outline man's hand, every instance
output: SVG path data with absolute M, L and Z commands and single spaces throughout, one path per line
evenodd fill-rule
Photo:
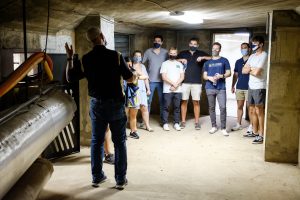
M 178 59 L 178 61 L 185 65 L 187 65 L 187 59 Z
M 150 96 L 151 92 L 150 90 L 147 90 L 146 94 L 148 95 L 146 96 Z
M 231 90 L 232 94 L 236 93 L 235 92 L 235 87 L 232 87 Z
M 206 77 L 209 78 L 207 79 L 213 83 L 216 83 L 216 79 L 214 77 L 210 76 Z
M 243 67 L 242 72 L 244 74 L 249 74 L 251 70 L 251 69 L 250 65 L 247 64 Z
M 177 89 L 173 86 L 171 86 L 170 88 L 170 92 L 171 90 L 172 92 L 176 90 Z
M 67 44 L 66 42 L 65 45 L 66 53 L 68 58 L 72 58 L 73 56 L 73 52 L 74 54 L 73 49 L 72 45 L 71 44 L 69 48 L 68 42 Z

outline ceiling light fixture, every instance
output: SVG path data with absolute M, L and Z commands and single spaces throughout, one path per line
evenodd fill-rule
M 191 24 L 199 24 L 203 23 L 203 20 L 199 13 L 191 11 L 184 11 L 186 12 L 180 11 L 172 11 L 174 12 L 170 12 L 169 15 L 173 18 L 177 20 L 183 21 L 183 22 Z

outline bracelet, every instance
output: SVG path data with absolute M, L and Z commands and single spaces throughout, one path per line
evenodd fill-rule
M 225 74 L 223 74 L 223 79 L 225 79 Z

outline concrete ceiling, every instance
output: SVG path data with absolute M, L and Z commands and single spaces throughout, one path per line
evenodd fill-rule
M 246 27 L 265 26 L 267 18 L 267 13 L 273 10 L 299 9 L 300 4 L 300 0 L 264 0 L 264 1 L 250 0 L 192 0 L 134 0 L 50 0 L 50 31 L 55 32 L 66 28 L 71 29 L 75 27 L 83 20 L 86 15 L 92 14 L 99 14 L 114 18 L 117 29 L 123 29 L 124 31 L 132 29 L 156 28 L 175 29 L 196 29 L 227 28 Z M 0 0 L 0 26 L 12 28 L 22 28 L 22 0 Z M 46 28 L 47 14 L 47 0 L 27 0 L 27 22 L 28 30 L 37 30 L 44 31 Z M 204 23 L 193 25 L 179 21 L 169 16 L 169 11 L 193 11 L 198 13 L 203 17 Z

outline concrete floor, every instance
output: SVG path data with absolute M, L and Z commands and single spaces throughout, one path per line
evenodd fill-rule
M 211 128 L 209 117 L 201 117 L 202 130 L 195 132 L 192 119 L 187 122 L 187 128 L 180 132 L 173 131 L 163 132 L 156 121 L 151 123 L 156 132 L 150 133 L 140 129 L 140 140 L 128 139 L 128 176 L 129 184 L 123 192 L 113 189 L 114 183 L 114 169 L 112 165 L 104 164 L 104 170 L 109 179 L 98 188 L 91 187 L 89 148 L 83 147 L 81 153 L 69 156 L 55 161 L 54 166 L 55 170 L 50 180 L 40 195 L 39 200 L 65 200 L 75 199 L 79 200 L 100 199 L 110 200 L 125 199 L 133 200 L 138 199 L 146 200 L 159 199 L 178 200 L 189 199 L 206 199 L 210 200 L 235 199 L 270 199 L 274 200 L 293 199 L 300 199 L 300 168 L 294 165 L 270 163 L 264 162 L 263 145 L 251 145 L 251 139 L 243 138 L 242 134 L 246 131 L 231 132 L 230 137 L 224 137 L 218 132 L 212 136 L 207 131 Z M 228 118 L 228 125 L 234 125 L 235 118 Z

